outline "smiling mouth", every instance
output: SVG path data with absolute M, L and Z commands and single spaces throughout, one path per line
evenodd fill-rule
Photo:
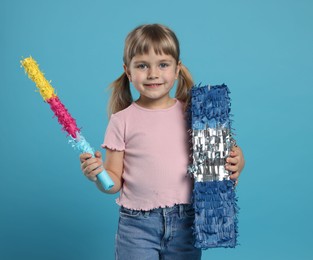
M 158 83 L 153 83 L 151 84 L 144 84 L 145 87 L 154 88 L 156 88 L 164 84 Z

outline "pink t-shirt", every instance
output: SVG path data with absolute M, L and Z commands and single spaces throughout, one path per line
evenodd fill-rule
M 168 109 L 152 110 L 141 107 L 134 102 L 127 108 L 111 116 L 106 132 L 102 147 L 114 150 L 124 151 L 124 169 L 122 177 L 124 182 L 116 203 L 130 209 L 143 210 L 149 210 L 155 208 L 170 206 L 183 203 L 190 203 L 190 196 L 192 188 L 192 180 L 187 176 L 188 154 L 188 141 L 186 123 L 184 115 L 182 103 L 176 100 L 176 103 Z

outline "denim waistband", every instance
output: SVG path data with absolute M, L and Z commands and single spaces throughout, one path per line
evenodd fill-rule
M 171 207 L 162 207 L 149 210 L 145 211 L 146 210 L 135 210 L 126 208 L 122 206 L 121 207 L 121 211 L 127 212 L 133 215 L 137 213 L 140 213 L 145 216 L 149 216 L 151 214 L 159 214 L 164 216 L 175 213 L 179 213 L 179 215 L 182 215 L 184 211 L 192 210 L 192 205 L 190 204 L 177 204 Z

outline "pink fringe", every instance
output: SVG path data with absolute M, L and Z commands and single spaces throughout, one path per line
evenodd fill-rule
M 65 131 L 75 139 L 76 137 L 76 132 L 79 132 L 80 130 L 77 126 L 75 119 L 72 117 L 65 107 L 61 102 L 57 96 L 56 96 L 46 101 L 50 104 L 51 109 L 54 113 L 54 115 L 58 118 L 58 122 L 63 126 L 63 130 Z

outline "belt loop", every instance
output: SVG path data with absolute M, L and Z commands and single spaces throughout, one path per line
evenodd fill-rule
M 142 211 L 145 218 L 149 217 L 150 214 L 150 210 L 146 211 Z
M 164 208 L 162 208 L 162 213 L 163 217 L 165 217 L 167 213 L 166 207 Z
M 184 205 L 183 204 L 179 204 L 179 218 L 183 218 L 184 210 Z

